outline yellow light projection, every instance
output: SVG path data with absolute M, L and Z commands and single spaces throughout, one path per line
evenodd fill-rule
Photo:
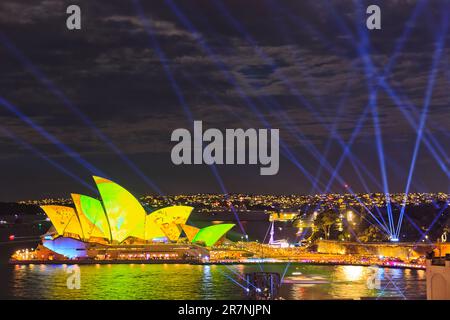
M 200 230 L 201 229 L 188 225 L 182 225 L 182 229 L 186 235 L 186 236 L 191 243 L 192 241 L 196 235 Z
M 158 225 L 154 223 L 152 219 L 151 220 L 150 215 L 146 215 L 145 226 L 145 240 L 150 240 L 158 238 L 162 238 L 166 237 L 166 235 Z
M 145 231 L 146 213 L 145 211 L 137 199 L 128 191 L 119 185 L 107 179 L 94 176 L 94 180 L 102 198 L 104 207 L 106 211 L 113 240 L 120 242 L 131 236 L 142 239 L 145 239 Z
M 62 236 L 66 233 L 77 235 L 80 239 L 84 239 L 83 231 L 82 229 L 74 208 L 70 207 L 54 205 L 45 205 L 41 207 L 50 219 L 58 234 Z
M 107 230 L 107 234 L 106 235 L 96 224 L 99 217 L 95 214 L 97 210 L 93 210 L 96 208 L 89 207 L 87 211 L 82 208 L 86 206 L 86 200 L 81 200 L 89 197 L 78 194 L 71 194 L 76 210 L 83 232 L 85 238 L 83 239 L 88 240 L 92 237 L 101 238 L 110 238 L 109 233 L 109 228 L 107 225 L 106 217 L 101 206 L 101 204 L 98 200 L 91 198 L 93 200 L 97 201 L 100 206 L 102 212 L 100 213 L 104 218 Z M 86 213 L 86 212 L 95 219 L 92 222 Z
M 163 208 L 155 211 L 148 215 L 146 221 L 146 225 L 152 226 L 154 225 L 158 226 L 163 232 L 168 239 L 172 241 L 177 241 L 180 236 L 182 230 L 181 225 L 185 225 L 194 207 L 184 206 L 171 206 L 169 207 Z
M 213 246 L 235 225 L 229 224 L 215 225 L 201 229 L 186 225 L 193 208 L 188 206 L 171 206 L 157 210 L 147 215 L 143 207 L 133 195 L 121 186 L 107 179 L 94 176 L 94 180 L 100 193 L 102 202 L 94 198 L 78 194 L 71 194 L 76 208 L 53 205 L 41 206 L 51 220 L 58 235 L 88 241 L 94 238 L 108 239 L 113 243 L 121 243 L 129 237 L 145 240 L 152 240 L 166 238 L 173 242 L 178 241 L 183 230 L 190 242 L 201 242 L 208 246 Z

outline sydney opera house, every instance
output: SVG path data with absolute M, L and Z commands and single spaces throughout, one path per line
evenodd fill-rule
M 226 240 L 224 235 L 233 228 L 235 224 L 216 224 L 200 229 L 187 224 L 188 218 L 194 208 L 186 206 L 170 206 L 147 213 L 138 200 L 128 191 L 116 183 L 104 178 L 94 176 L 94 180 L 100 193 L 101 201 L 87 195 L 71 194 L 74 206 L 45 205 L 41 207 L 51 221 L 53 226 L 49 230 L 42 238 L 42 242 L 32 253 L 27 251 L 27 256 L 16 254 L 12 259 L 19 260 L 60 261 L 65 260 L 90 261 L 119 261 L 134 260 L 149 261 L 162 260 L 166 261 L 203 262 L 208 261 L 210 249 Z

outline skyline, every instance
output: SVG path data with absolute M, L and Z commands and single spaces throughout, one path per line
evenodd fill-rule
M 63 196 L 71 191 L 92 194 L 88 186 L 92 174 L 100 174 L 128 186 L 135 195 L 160 194 L 230 193 L 273 194 L 449 192 L 449 132 L 450 114 L 449 73 L 448 5 L 443 1 L 400 1 L 380 4 L 383 14 L 383 29 L 369 32 L 357 28 L 365 18 L 364 12 L 350 1 L 313 2 L 273 1 L 242 3 L 238 1 L 192 1 L 189 5 L 167 1 L 145 3 L 141 1 L 97 3 L 77 2 L 83 9 L 83 29 L 71 32 L 65 29 L 65 1 L 21 2 L 6 0 L 0 4 L 0 59 L 5 62 L 0 65 L 0 142 L 2 169 L 0 175 L 0 202 Z M 191 128 L 194 120 L 201 120 L 205 128 L 280 129 L 280 159 L 278 175 L 260 177 L 259 166 L 238 165 L 196 166 L 173 165 L 169 152 L 175 144 L 170 141 L 171 132 L 178 128 Z M 348 144 L 352 155 L 341 160 Z

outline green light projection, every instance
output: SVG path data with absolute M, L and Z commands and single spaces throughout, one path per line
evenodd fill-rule
M 94 176 L 94 180 L 99 190 L 108 217 L 112 238 L 120 243 L 127 238 L 131 236 L 142 239 L 145 237 L 145 223 L 146 213 L 145 211 L 137 199 L 128 191 L 119 185 L 107 179 Z
M 111 237 L 107 217 L 100 201 L 94 198 L 84 195 L 76 194 L 72 194 L 72 198 L 76 208 L 85 236 L 91 237 L 95 237 L 106 238 L 111 241 Z
M 234 224 L 217 224 L 219 225 L 215 225 L 209 226 L 199 230 L 199 231 L 195 236 L 192 241 L 193 243 L 201 241 L 205 243 L 207 247 L 209 247 L 215 245 L 220 238 L 221 238 L 230 230 L 236 225 Z

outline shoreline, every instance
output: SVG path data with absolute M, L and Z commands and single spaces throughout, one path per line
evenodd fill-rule
M 11 260 L 6 264 L 11 265 L 88 265 L 121 265 L 126 264 L 130 265 L 137 264 L 178 264 L 201 265 L 243 265 L 266 264 L 291 264 L 318 265 L 341 266 L 361 266 L 365 267 L 376 266 L 380 268 L 401 269 L 422 270 L 426 269 L 425 265 L 401 264 L 394 265 L 390 264 L 369 264 L 359 263 L 337 262 L 312 261 L 298 260 L 280 260 L 260 261 L 262 260 L 254 261 L 234 261 L 212 262 L 201 262 L 173 260 L 158 261 L 152 260 L 116 260 L 112 261 L 98 260 L 57 260 L 49 261 L 29 260 L 13 261 Z

